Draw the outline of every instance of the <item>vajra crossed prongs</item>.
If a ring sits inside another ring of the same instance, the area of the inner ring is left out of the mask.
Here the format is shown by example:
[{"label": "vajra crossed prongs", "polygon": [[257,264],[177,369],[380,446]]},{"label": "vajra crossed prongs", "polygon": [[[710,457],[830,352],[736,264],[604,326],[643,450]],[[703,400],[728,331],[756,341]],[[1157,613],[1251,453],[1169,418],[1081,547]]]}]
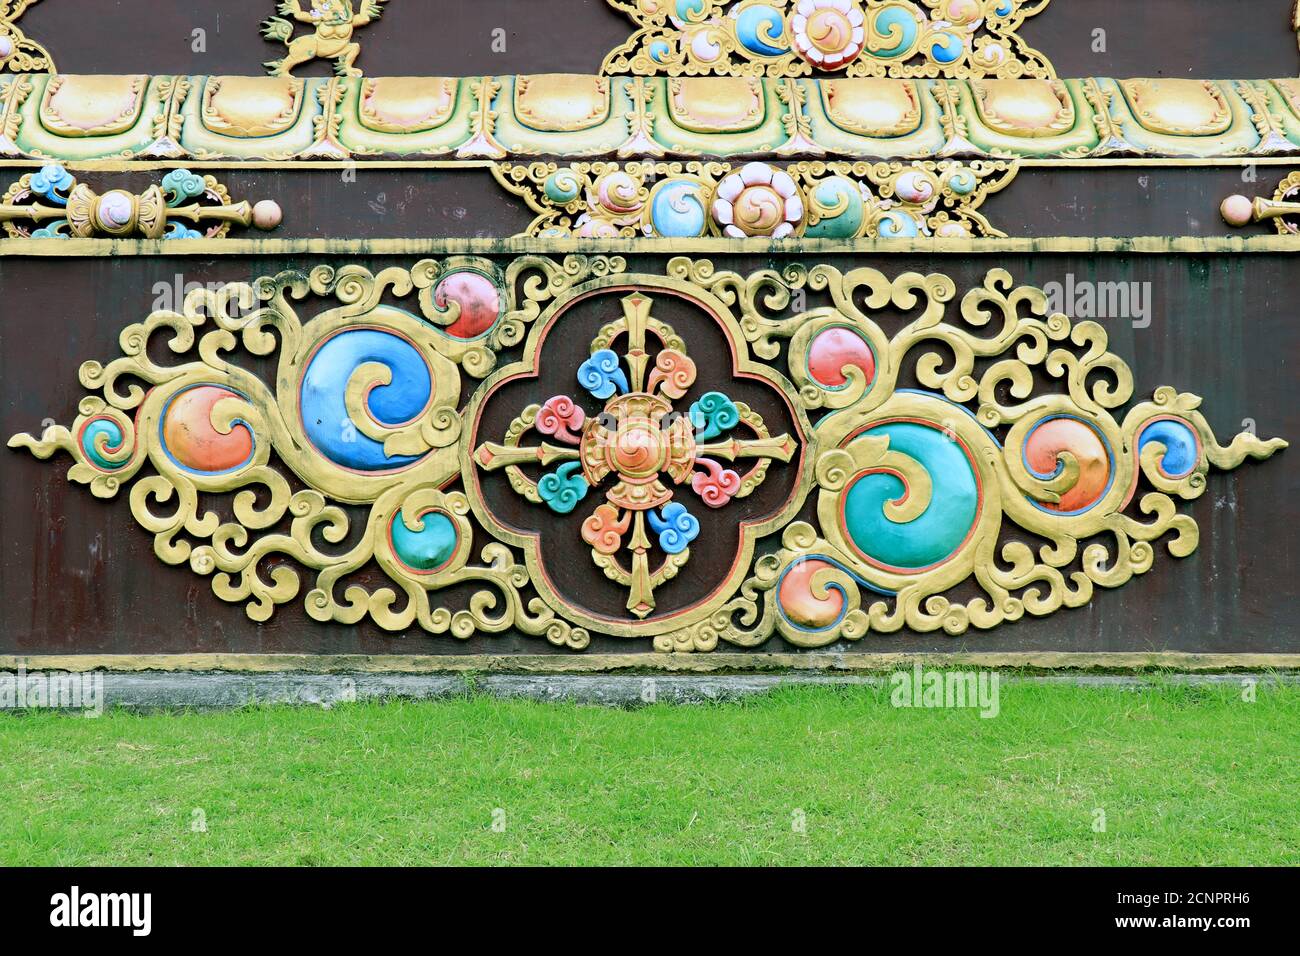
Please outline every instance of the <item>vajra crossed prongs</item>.
[{"label": "vajra crossed prongs", "polygon": [[[652,315],[653,299],[635,292],[622,300],[623,314],[592,345],[590,357],[577,371],[580,385],[605,404],[601,415],[589,417],[570,396],[557,396],[527,409],[513,422],[505,443],[485,443],[475,451],[476,464],[488,471],[508,469],[513,487],[527,498],[563,515],[572,512],[591,490],[612,477],[615,481],[605,492],[606,501],[582,522],[582,538],[592,547],[593,559],[609,578],[629,590],[627,610],[642,619],[656,608],[654,592],[689,560],[689,546],[701,533],[700,521],[674,495],[674,485],[689,485],[709,508],[723,508],[734,498],[750,495],[764,480],[770,461],[790,462],[798,447],[790,435],[771,436],[760,415],[716,390],[703,394],[684,414],[674,407],[696,383],[697,369],[676,332]],[[562,443],[520,444],[524,433],[531,430]],[[555,467],[535,481],[522,472],[522,466]],[[744,476],[718,462],[755,461]],[[655,542],[666,557],[652,569],[651,552]],[[618,338],[627,340],[622,356],[610,348]],[[617,557],[624,550],[631,554],[630,568]],[[742,425],[751,435],[733,434]],[[658,343],[651,352],[651,335]]]}]

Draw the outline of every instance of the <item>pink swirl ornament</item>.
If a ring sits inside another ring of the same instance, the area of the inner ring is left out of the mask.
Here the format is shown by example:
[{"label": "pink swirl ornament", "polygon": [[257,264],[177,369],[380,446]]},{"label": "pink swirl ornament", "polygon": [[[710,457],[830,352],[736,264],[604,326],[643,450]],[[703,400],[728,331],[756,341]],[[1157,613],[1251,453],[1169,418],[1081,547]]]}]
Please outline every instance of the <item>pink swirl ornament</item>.
[{"label": "pink swirl ornament", "polygon": [[1039,502],[1039,508],[1068,514],[1086,510],[1099,502],[1111,485],[1112,465],[1108,448],[1096,430],[1084,422],[1069,417],[1056,417],[1048,419],[1033,429],[1025,441],[1024,459],[1037,478],[1049,478],[1059,473],[1062,467],[1061,456],[1067,452],[1074,456],[1079,466],[1078,478],[1073,486],[1062,493],[1058,503]]},{"label": "pink swirl ornament", "polygon": [[707,474],[697,472],[692,478],[692,488],[708,507],[718,509],[726,506],[741,489],[741,479],[737,473],[708,458],[699,458],[696,463],[707,470]]},{"label": "pink swirl ornament", "polygon": [[845,369],[856,368],[862,372],[866,385],[874,380],[876,372],[875,358],[868,344],[860,335],[846,328],[833,326],[817,334],[812,341],[808,354],[808,367],[810,376],[819,384],[828,389],[841,389],[849,383]]},{"label": "pink swirl ornament", "polygon": [[584,217],[577,226],[575,234],[578,238],[618,238],[620,234],[618,227],[611,222],[598,218]]},{"label": "pink swirl ornament", "polygon": [[213,421],[214,406],[225,401],[246,401],[241,395],[227,388],[214,385],[202,385],[189,388],[177,394],[165,409],[162,421],[162,433],[164,449],[171,459],[184,469],[199,474],[222,474],[242,468],[252,460],[254,452],[254,439],[251,429],[244,423],[233,424],[225,430],[218,430]]},{"label": "pink swirl ornament", "polygon": [[480,273],[467,270],[450,274],[440,281],[435,290],[435,302],[439,309],[446,310],[452,302],[459,305],[461,311],[458,319],[444,329],[447,335],[462,340],[473,339],[486,332],[496,323],[501,313],[501,297],[498,289],[490,279]]},{"label": "pink swirl ornament", "polygon": [[696,366],[692,359],[677,350],[665,349],[658,354],[655,364],[655,369],[648,378],[648,390],[653,392],[657,385],[665,397],[674,400],[683,398],[696,379]]},{"label": "pink swirl ornament", "polygon": [[908,203],[919,205],[927,203],[935,197],[936,191],[934,182],[922,172],[910,171],[904,173],[898,177],[895,183],[895,191],[898,197]]},{"label": "pink swirl ornament", "polygon": [[537,431],[567,443],[577,445],[580,441],[580,434],[586,418],[584,410],[567,396],[555,396],[546,401],[538,413],[535,424]]},{"label": "pink swirl ornament", "polygon": [[609,214],[616,217],[639,213],[644,203],[643,187],[627,173],[621,170],[605,174],[599,178],[595,184],[595,194],[597,203]]}]

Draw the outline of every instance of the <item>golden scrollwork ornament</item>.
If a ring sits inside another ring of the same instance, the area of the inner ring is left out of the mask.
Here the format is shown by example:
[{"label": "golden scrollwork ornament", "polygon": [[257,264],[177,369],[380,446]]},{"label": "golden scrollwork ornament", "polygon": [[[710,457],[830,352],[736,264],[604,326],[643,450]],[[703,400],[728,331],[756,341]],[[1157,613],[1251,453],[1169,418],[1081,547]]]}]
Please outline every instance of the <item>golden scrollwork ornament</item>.
[{"label": "golden scrollwork ornament", "polygon": [[[803,649],[898,632],[963,634],[1087,604],[1098,587],[1118,587],[1154,568],[1159,545],[1178,558],[1195,550],[1201,531],[1177,503],[1204,495],[1210,471],[1274,455],[1287,442],[1243,433],[1221,445],[1192,394],[1165,387],[1133,404],[1134,377],[1099,325],[1049,311],[1046,294],[997,269],[962,294],[948,275],[817,265],[734,273],[685,256],[634,274],[620,257],[452,257],[372,272],[358,265],[323,266],[190,293],[179,310],[159,310],[121,334],[122,357],[81,367],[85,396],[73,424],[9,440],[45,459],[60,451],[74,458],[69,477],[105,499],[129,490],[130,509],[163,561],[211,577],[214,593],[262,622],[300,594],[303,569],[315,577],[303,605],[312,619],[465,638],[510,632],[581,650],[595,634],[648,641],[661,652],[761,646],[776,636]],[[177,360],[160,360],[162,339]]]},{"label": "golden scrollwork ornament", "polygon": [[646,237],[686,239],[713,236],[736,238],[884,239],[998,237],[1005,236],[978,211],[987,197],[1011,184],[1019,168],[1014,162],[942,160],[906,163],[804,161],[783,166],[754,162],[740,166],[719,162],[607,162],[498,164],[492,168],[497,181],[514,194],[522,196],[537,216],[525,234],[538,237],[575,236],[586,238]]},{"label": "golden scrollwork ornament", "polygon": [[40,43],[26,36],[16,23],[23,13],[40,0],[0,0],[0,69],[16,73],[55,72],[54,63],[47,49]]},{"label": "golden scrollwork ornament", "polygon": [[1050,0],[610,0],[611,5],[627,14],[639,28],[628,41],[607,56],[602,71],[608,74],[660,75],[797,76],[843,72],[850,76],[905,77],[1054,77],[1053,68],[1044,55],[1025,44],[1017,32],[1025,20],[1041,12]]}]

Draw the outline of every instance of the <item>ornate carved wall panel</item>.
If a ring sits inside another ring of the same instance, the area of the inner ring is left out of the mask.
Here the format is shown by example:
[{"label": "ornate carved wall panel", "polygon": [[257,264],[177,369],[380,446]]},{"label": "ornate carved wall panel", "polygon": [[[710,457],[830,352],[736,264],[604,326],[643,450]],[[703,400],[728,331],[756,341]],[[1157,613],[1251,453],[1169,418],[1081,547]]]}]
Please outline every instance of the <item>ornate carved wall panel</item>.
[{"label": "ornate carved wall panel", "polygon": [[[0,163],[4,163],[0,431],[0,653],[631,654],[864,654],[879,650],[1300,652],[1289,624],[1299,569],[1288,535],[1300,491],[1283,450],[1299,428],[1294,373],[1300,342],[1289,314],[1300,221],[1300,89],[1291,78],[1202,79],[1171,63],[1153,77],[1070,75],[1052,66],[1070,0],[617,0],[549,27],[594,38],[587,65],[510,58],[510,43],[457,76],[397,68],[429,36],[406,0],[253,4],[240,51],[267,63],[235,70],[228,52],[163,67],[152,57],[84,69],[60,51],[67,0],[0,4]],[[1271,27],[1290,43],[1288,7]],[[541,27],[531,5],[517,26]]]},{"label": "ornate carved wall panel", "polygon": [[594,632],[673,651],[788,644],[811,648],[888,633],[987,629],[1089,603],[1096,588],[1117,587],[1197,548],[1202,530],[1179,504],[1203,495],[1213,471],[1272,456],[1286,442],[1245,432],[1219,441],[1188,385],[1137,384],[1100,324],[1050,312],[1044,293],[995,267],[969,288],[946,275],[792,262],[782,269],[722,270],[706,259],[672,257],[652,272],[635,271],[619,256],[526,256],[502,259],[457,256],[372,271],[359,265],[286,272],[189,294],[180,310],[157,310],[122,332],[120,358],[83,364],[77,419],[9,442],[42,457],[71,454],[70,480],[129,508],[162,561],[210,578],[213,593],[265,622],[291,601],[316,620],[469,639],[509,631],[583,649]]}]

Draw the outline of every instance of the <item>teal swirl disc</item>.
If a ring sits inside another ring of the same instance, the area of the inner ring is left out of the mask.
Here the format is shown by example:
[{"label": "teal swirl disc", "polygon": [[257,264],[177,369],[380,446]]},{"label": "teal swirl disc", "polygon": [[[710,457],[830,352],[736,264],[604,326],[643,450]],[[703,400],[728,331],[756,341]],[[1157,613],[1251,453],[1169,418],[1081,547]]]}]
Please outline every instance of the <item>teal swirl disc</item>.
[{"label": "teal swirl disc", "polygon": [[886,504],[904,499],[911,491],[898,473],[886,468],[863,471],[849,482],[841,502],[842,527],[854,548],[868,562],[884,569],[904,573],[919,573],[949,560],[966,542],[978,521],[982,503],[982,491],[978,473],[966,447],[933,424],[914,421],[900,421],[874,426],[860,437],[888,437],[890,451],[911,457],[927,471],[932,483],[932,496],[927,508],[914,520],[901,523],[891,520],[884,511]]},{"label": "teal swirl disc", "polygon": [[582,190],[581,181],[576,172],[570,168],[561,168],[549,176],[544,183],[544,191],[546,196],[550,201],[562,204],[573,202],[579,198]]},{"label": "teal swirl disc", "polygon": [[875,34],[896,41],[890,45],[871,50],[873,56],[888,59],[892,59],[909,55],[919,38],[920,26],[916,16],[900,5],[883,8],[875,17],[872,23],[872,29]]},{"label": "teal swirl disc", "polygon": [[813,206],[822,217],[817,221],[806,226],[805,235],[810,238],[846,239],[856,237],[862,226],[865,216],[865,207],[862,195],[857,184],[846,177],[835,176],[822,181],[812,190]]},{"label": "teal swirl disc", "polygon": [[81,447],[92,465],[104,471],[114,471],[124,466],[127,461],[113,461],[105,457],[100,450],[100,436],[105,436],[102,449],[111,454],[121,451],[125,438],[122,429],[118,423],[108,418],[96,418],[87,423],[83,429],[80,437]]},{"label": "teal swirl disc", "polygon": [[445,567],[452,559],[458,546],[459,538],[455,524],[446,514],[440,511],[429,511],[418,517],[423,528],[414,532],[406,526],[403,513],[400,509],[392,519],[390,525],[390,539],[394,554],[403,565],[417,573],[433,573]]}]

